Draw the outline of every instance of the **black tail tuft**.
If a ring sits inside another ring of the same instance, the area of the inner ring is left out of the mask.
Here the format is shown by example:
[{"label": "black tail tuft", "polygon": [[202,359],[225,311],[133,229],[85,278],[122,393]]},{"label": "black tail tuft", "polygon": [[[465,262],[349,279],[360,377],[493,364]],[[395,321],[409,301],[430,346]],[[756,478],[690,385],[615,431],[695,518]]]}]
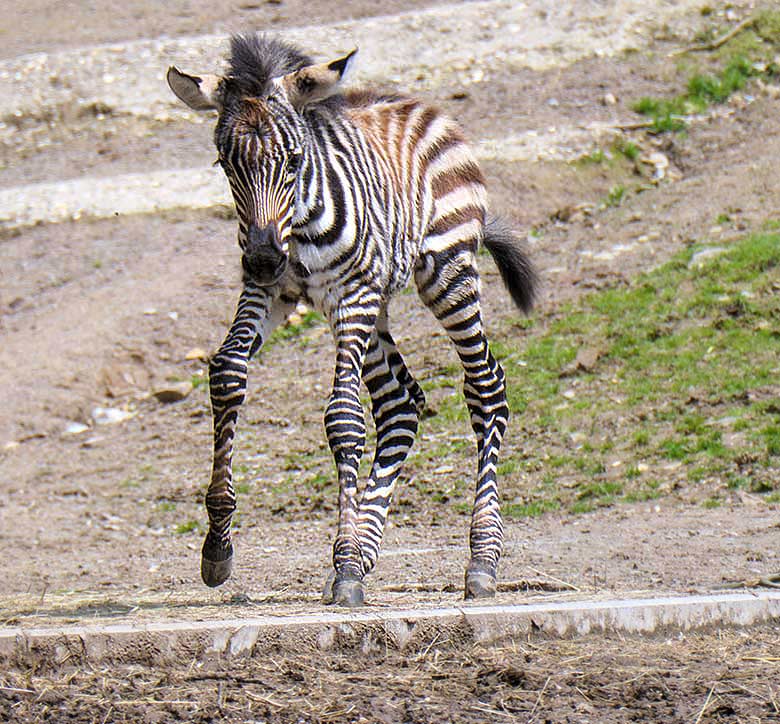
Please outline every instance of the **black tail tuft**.
[{"label": "black tail tuft", "polygon": [[493,219],[487,223],[484,229],[483,242],[495,261],[505,285],[517,307],[527,314],[531,311],[536,294],[538,290],[539,281],[538,277],[522,243],[506,223],[499,219]]}]

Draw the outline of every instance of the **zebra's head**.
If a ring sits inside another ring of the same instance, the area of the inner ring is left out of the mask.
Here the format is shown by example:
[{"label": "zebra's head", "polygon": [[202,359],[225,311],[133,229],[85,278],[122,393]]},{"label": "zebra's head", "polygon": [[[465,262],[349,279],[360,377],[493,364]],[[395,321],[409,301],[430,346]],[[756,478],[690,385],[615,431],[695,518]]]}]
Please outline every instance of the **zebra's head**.
[{"label": "zebra's head", "polygon": [[171,88],[180,100],[195,110],[217,110],[219,114],[214,136],[218,159],[229,181],[239,220],[238,240],[243,252],[243,264],[246,272],[258,283],[269,285],[279,280],[287,267],[296,196],[301,194],[310,141],[302,114],[305,105],[325,98],[341,80],[354,51],[341,59],[317,65],[293,47],[276,39],[253,35],[241,35],[232,37],[228,72],[224,76],[208,75],[186,75],[173,66],[168,70],[167,79]]}]

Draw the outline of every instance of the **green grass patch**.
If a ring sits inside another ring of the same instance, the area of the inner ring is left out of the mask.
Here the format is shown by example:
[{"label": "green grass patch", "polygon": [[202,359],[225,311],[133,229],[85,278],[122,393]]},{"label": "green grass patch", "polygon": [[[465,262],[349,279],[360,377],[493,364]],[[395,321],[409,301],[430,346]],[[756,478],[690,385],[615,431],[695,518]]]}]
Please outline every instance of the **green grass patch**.
[{"label": "green grass patch", "polygon": [[556,500],[547,500],[543,499],[525,503],[516,503],[506,504],[502,506],[503,515],[508,518],[517,519],[534,517],[538,517],[547,512],[559,510],[561,504]]},{"label": "green grass patch", "polygon": [[639,157],[641,153],[641,150],[639,146],[623,138],[618,138],[613,145],[614,151],[632,162],[636,161]]},{"label": "green grass patch", "polygon": [[268,340],[265,344],[263,349],[269,349],[281,341],[300,340],[304,337],[304,333],[308,330],[326,323],[324,317],[316,311],[308,310],[301,316],[300,321],[295,323],[289,322],[275,329]]},{"label": "green grass patch", "polygon": [[202,372],[193,374],[190,378],[190,381],[194,389],[196,390],[202,387],[205,389],[208,389],[208,376]]},{"label": "green grass patch", "polygon": [[752,24],[732,38],[714,53],[716,58],[724,60],[739,54],[749,58],[754,62],[768,64],[767,73],[776,76],[778,72],[775,59],[780,48],[780,12],[773,10],[765,10],[756,14]]},{"label": "green grass patch", "polygon": [[687,117],[691,115],[701,113],[711,105],[724,103],[736,92],[744,89],[751,77],[765,76],[768,71],[757,68],[749,58],[739,53],[730,58],[722,69],[716,73],[695,73],[688,79],[686,91],[680,95],[670,98],[643,97],[633,104],[634,111],[651,119],[653,123],[651,130],[658,133],[683,131],[687,126]]},{"label": "green grass patch", "polygon": [[780,456],[780,425],[771,424],[762,430],[762,435],[765,441],[767,454],[770,456]]},{"label": "green grass patch", "polygon": [[199,531],[201,525],[198,521],[190,520],[175,527],[175,533],[178,535],[183,535],[192,532]]},{"label": "green grass patch", "polygon": [[[715,489],[723,485],[767,493],[761,482],[780,478],[780,233],[754,235],[732,243],[723,254],[691,262],[700,247],[688,248],[663,266],[634,280],[631,284],[594,293],[562,308],[555,317],[531,329],[521,355],[504,349],[503,364],[507,372],[510,403],[539,457],[525,456],[524,467],[540,480],[566,480],[566,487],[543,486],[533,491],[506,489],[513,481],[504,479],[503,495],[555,501],[544,503],[580,513],[621,501],[652,500],[676,485],[695,485],[700,494],[716,500]],[[600,357],[595,368],[561,376],[582,346],[598,348]],[[582,431],[588,443],[575,451],[567,441],[569,430]],[[653,483],[649,482],[640,470],[652,471]]]},{"label": "green grass patch", "polygon": [[702,503],[702,507],[708,509],[712,509],[716,508],[721,507],[723,501],[718,498],[711,497],[706,499]]},{"label": "green grass patch", "polygon": [[625,186],[621,184],[617,184],[611,188],[608,194],[602,203],[603,206],[607,208],[619,206],[626,196],[627,190]]},{"label": "green grass patch", "polygon": [[607,163],[610,159],[606,152],[601,149],[596,149],[575,160],[573,163],[577,166],[599,165]]}]

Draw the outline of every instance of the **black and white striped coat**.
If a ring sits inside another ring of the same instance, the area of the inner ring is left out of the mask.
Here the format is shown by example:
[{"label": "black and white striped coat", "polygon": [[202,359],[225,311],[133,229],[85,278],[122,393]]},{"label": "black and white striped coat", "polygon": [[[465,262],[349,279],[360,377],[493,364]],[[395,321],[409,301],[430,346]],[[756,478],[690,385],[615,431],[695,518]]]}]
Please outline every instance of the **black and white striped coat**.
[{"label": "black and white striped coat", "polygon": [[[339,482],[339,523],[333,551],[334,576],[327,593],[338,603],[355,606],[363,602],[362,580],[376,563],[392,493],[401,466],[415,438],[425,397],[401,358],[388,328],[387,307],[390,297],[414,279],[420,296],[449,334],[464,368],[464,391],[478,445],[478,468],[465,590],[467,598],[493,594],[503,537],[496,482],[496,464],[508,417],[502,369],[490,353],[482,325],[476,255],[481,242],[492,252],[514,301],[526,312],[532,305],[535,281],[533,270],[514,236],[498,225],[486,225],[487,199],[483,176],[457,125],[432,107],[412,98],[359,91],[333,94],[354,53],[330,63],[314,64],[296,49],[280,41],[251,34],[232,38],[228,72],[223,76],[191,76],[171,67],[167,80],[178,97],[195,109],[218,109],[215,143],[236,203],[245,283],[228,336],[209,364],[214,427],[214,464],[206,502],[210,525],[202,551],[202,577],[208,585],[220,585],[230,575],[233,555],[229,526],[236,503],[231,478],[231,462],[238,410],[244,399],[248,361],[299,300],[306,300],[327,317],[337,347],[333,390],[325,412],[326,435],[336,463]],[[369,479],[359,493],[358,468],[365,446],[365,421],[359,394],[361,378],[370,392],[378,445]]]}]

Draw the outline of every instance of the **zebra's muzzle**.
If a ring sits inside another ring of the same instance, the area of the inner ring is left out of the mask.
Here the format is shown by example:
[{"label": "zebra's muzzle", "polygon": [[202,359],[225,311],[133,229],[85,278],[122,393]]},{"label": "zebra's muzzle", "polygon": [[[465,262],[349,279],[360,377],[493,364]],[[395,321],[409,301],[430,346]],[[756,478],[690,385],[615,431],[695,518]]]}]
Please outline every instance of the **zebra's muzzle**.
[{"label": "zebra's muzzle", "polygon": [[269,285],[277,282],[286,269],[288,257],[282,246],[278,226],[274,221],[263,228],[253,224],[249,227],[247,242],[242,261],[245,272],[261,285]]}]

